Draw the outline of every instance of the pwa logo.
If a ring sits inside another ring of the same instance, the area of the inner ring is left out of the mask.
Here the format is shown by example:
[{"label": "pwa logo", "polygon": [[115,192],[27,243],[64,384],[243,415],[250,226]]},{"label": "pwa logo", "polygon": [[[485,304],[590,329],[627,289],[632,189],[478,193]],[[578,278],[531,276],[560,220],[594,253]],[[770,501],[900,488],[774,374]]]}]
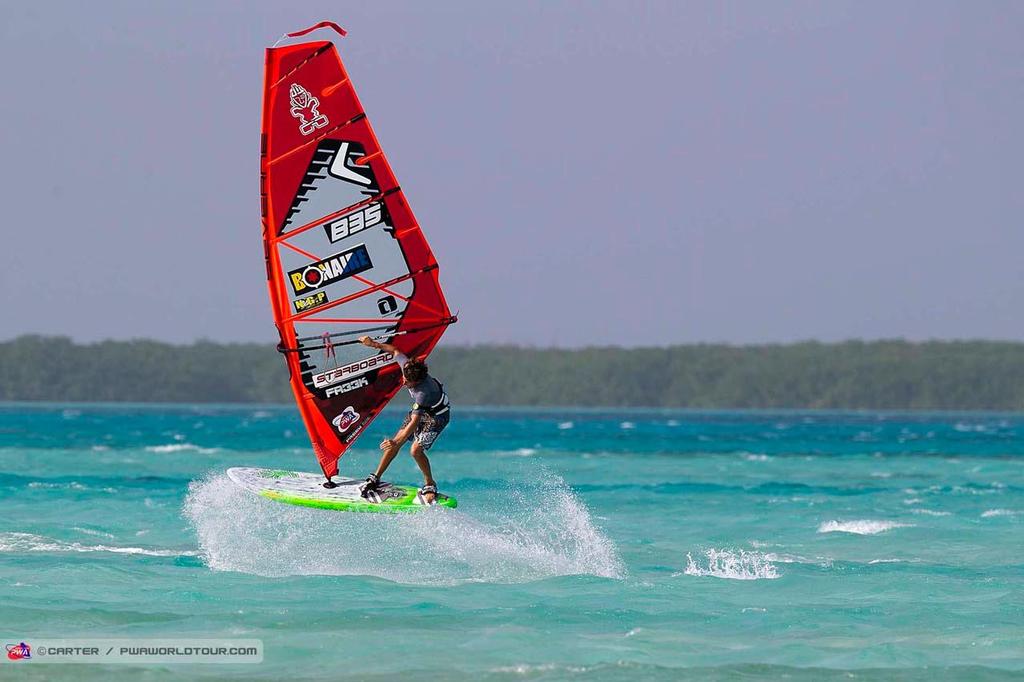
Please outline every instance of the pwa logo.
[{"label": "pwa logo", "polygon": [[7,656],[11,661],[31,659],[31,646],[24,642],[20,642],[19,644],[10,645],[6,645]]},{"label": "pwa logo", "polygon": [[293,83],[289,89],[290,103],[290,112],[292,116],[298,119],[300,124],[299,128],[302,135],[309,135],[319,128],[325,127],[329,122],[327,117],[319,112],[319,100],[299,84]]},{"label": "pwa logo", "polygon": [[332,420],[332,424],[338,429],[339,433],[343,433],[359,420],[360,414],[351,406],[347,406],[343,412]]}]

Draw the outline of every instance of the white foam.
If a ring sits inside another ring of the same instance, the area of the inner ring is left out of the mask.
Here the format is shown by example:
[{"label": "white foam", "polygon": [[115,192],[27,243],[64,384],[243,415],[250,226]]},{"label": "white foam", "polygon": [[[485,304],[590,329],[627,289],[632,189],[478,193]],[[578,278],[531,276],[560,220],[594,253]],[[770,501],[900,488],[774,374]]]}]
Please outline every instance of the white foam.
[{"label": "white foam", "polygon": [[[412,514],[359,514],[304,508],[264,499],[238,487],[223,474],[191,484],[183,512],[196,530],[202,557],[211,569],[271,576],[302,575],[371,575],[401,583],[420,584],[450,584],[470,582],[515,583],[563,575],[587,574],[621,579],[626,572],[613,544],[593,523],[588,510],[564,482],[529,459],[515,461],[520,474],[507,477],[518,482],[511,490],[494,490],[460,501],[460,509],[431,509]],[[529,475],[523,475],[522,468],[530,467]]]},{"label": "white foam", "polygon": [[628,421],[624,421],[619,424],[621,429],[628,430],[635,429],[636,425],[634,422]]},{"label": "white foam", "polygon": [[981,518],[986,518],[1006,516],[1016,516],[1022,514],[1023,512],[1018,510],[1002,509],[989,509],[981,514]]},{"label": "white foam", "polygon": [[906,524],[893,521],[883,520],[864,520],[842,521],[833,520],[822,523],[817,530],[818,533],[840,532],[861,535],[875,535],[892,529],[904,527],[911,527],[911,524]]},{"label": "white foam", "polygon": [[80,527],[74,527],[71,529],[86,535],[97,537],[103,537],[109,539],[113,539],[116,537],[109,533],[94,530]]},{"label": "white foam", "polygon": [[166,557],[193,556],[197,553],[188,551],[160,550],[132,547],[124,547],[101,545],[86,545],[76,542],[69,543],[28,533],[14,532],[0,533],[0,552],[18,553],[23,552],[51,552],[55,553],[88,552],[103,552],[119,554]]},{"label": "white foam", "polygon": [[683,574],[700,577],[712,577],[736,580],[776,579],[780,577],[778,570],[765,553],[742,550],[712,549],[704,550],[705,563],[699,564],[687,552],[687,566]]},{"label": "white foam", "polygon": [[743,453],[743,459],[747,461],[756,461],[761,462],[770,461],[771,457],[765,454]]},{"label": "white foam", "polygon": [[934,516],[938,517],[943,516],[950,516],[952,512],[944,511],[938,511],[920,508],[911,510],[912,513],[923,515]]},{"label": "white foam", "polygon": [[91,489],[86,486],[76,481],[72,481],[68,483],[57,483],[38,481],[33,481],[28,484],[28,488],[39,489],[66,489],[83,491]]},{"label": "white foam", "polygon": [[574,428],[574,422],[570,421],[567,421],[558,423],[558,430],[568,430]]},{"label": "white foam", "polygon": [[985,433],[989,431],[988,426],[983,424],[972,424],[963,422],[959,422],[953,426],[955,431],[967,433],[972,432],[981,433]]},{"label": "white foam", "polygon": [[148,446],[144,449],[149,452],[160,453],[168,453],[188,451],[193,451],[202,454],[211,454],[219,452],[219,448],[204,448],[187,442],[185,443],[177,443],[152,446]]},{"label": "white foam", "polygon": [[833,559],[826,557],[811,558],[790,554],[778,554],[769,552],[764,555],[766,560],[772,563],[794,563],[799,564],[814,565],[826,568],[831,568],[833,564]]}]

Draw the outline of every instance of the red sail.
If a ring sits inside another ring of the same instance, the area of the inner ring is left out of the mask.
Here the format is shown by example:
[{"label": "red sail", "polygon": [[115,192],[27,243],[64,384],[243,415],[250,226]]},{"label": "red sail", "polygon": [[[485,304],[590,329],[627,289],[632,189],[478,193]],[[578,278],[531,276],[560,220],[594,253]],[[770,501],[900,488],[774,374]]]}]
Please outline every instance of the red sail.
[{"label": "red sail", "polygon": [[[332,40],[318,40],[269,48],[266,53],[261,154],[262,223],[268,282],[272,308],[296,401],[323,471],[329,477],[337,473],[339,458],[401,387],[400,368],[393,356],[360,345],[357,340],[362,334],[390,342],[408,356],[427,356],[450,323],[454,322],[439,285],[437,263],[385,157]],[[328,21],[322,25],[343,33]]]}]

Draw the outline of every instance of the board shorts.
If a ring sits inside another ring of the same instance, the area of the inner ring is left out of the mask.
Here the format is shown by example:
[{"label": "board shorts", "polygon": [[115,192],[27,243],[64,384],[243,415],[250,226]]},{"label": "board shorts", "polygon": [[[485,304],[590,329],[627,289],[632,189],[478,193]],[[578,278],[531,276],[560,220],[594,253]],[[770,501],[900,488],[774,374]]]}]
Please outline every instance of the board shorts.
[{"label": "board shorts", "polygon": [[[448,425],[450,418],[450,411],[445,411],[443,414],[435,416],[423,413],[414,433],[413,441],[420,444],[424,451],[429,450],[444,429]],[[412,412],[407,414],[401,428],[403,428],[409,424],[412,418]]]}]

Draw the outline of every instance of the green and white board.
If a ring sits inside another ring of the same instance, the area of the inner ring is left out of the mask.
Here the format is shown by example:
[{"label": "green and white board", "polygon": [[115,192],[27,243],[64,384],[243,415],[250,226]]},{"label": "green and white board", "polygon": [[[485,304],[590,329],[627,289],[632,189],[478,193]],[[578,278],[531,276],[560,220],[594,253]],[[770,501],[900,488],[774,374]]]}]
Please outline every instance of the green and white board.
[{"label": "green and white board", "polygon": [[434,505],[428,505],[418,493],[417,487],[382,482],[371,500],[361,497],[359,489],[362,480],[340,477],[333,477],[337,487],[329,489],[323,487],[324,478],[322,474],[250,467],[234,467],[227,470],[228,477],[241,487],[264,497],[289,504],[330,510],[385,513],[414,512],[433,506],[457,507],[457,502],[454,498],[439,494]]}]

